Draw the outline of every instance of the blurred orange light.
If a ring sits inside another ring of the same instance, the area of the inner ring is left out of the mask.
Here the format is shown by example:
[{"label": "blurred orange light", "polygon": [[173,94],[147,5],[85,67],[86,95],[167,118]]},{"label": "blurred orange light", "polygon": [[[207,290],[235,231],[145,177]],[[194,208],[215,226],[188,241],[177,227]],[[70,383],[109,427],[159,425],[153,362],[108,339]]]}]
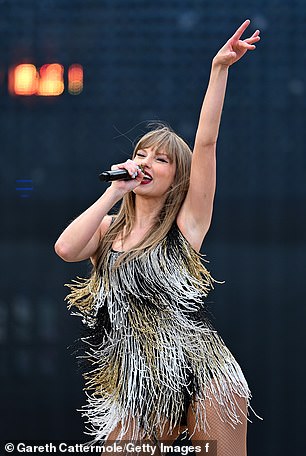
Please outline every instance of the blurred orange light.
[{"label": "blurred orange light", "polygon": [[69,93],[73,95],[77,95],[81,93],[83,89],[83,69],[82,65],[76,64],[74,64],[69,67],[68,72],[68,89]]},{"label": "blurred orange light", "polygon": [[43,96],[57,96],[62,94],[64,90],[64,81],[63,77],[64,73],[64,69],[62,65],[55,63],[53,64],[49,64],[43,65],[40,69],[40,76],[39,85],[38,89],[37,94]]},{"label": "blurred orange light", "polygon": [[[64,68],[60,63],[45,64],[39,70],[32,64],[28,63],[18,65],[9,69],[8,88],[10,94],[15,95],[24,95],[56,96],[61,95],[64,91]],[[70,94],[77,95],[81,93],[83,89],[83,67],[79,64],[72,64],[68,70],[68,90]]]},{"label": "blurred orange light", "polygon": [[21,64],[11,69],[9,73],[9,89],[10,93],[18,95],[31,95],[36,94],[38,86],[38,74],[35,66],[31,64]]}]

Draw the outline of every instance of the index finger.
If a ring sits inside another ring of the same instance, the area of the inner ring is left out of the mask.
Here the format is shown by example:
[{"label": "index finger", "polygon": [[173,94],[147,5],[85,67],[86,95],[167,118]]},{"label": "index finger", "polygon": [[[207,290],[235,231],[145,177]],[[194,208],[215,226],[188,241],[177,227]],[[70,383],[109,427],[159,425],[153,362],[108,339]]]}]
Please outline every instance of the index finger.
[{"label": "index finger", "polygon": [[232,37],[238,40],[239,40],[243,33],[249,25],[251,21],[248,19],[246,19],[236,31]]}]

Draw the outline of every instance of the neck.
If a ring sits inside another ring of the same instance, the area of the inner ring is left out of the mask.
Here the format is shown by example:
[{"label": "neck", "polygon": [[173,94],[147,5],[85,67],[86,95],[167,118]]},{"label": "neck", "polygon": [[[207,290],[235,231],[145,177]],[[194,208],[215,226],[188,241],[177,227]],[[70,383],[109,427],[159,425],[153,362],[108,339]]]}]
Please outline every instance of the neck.
[{"label": "neck", "polygon": [[134,228],[139,229],[144,229],[154,224],[156,218],[160,212],[164,204],[164,200],[158,199],[158,200],[146,198],[136,195],[135,198],[135,219]]}]

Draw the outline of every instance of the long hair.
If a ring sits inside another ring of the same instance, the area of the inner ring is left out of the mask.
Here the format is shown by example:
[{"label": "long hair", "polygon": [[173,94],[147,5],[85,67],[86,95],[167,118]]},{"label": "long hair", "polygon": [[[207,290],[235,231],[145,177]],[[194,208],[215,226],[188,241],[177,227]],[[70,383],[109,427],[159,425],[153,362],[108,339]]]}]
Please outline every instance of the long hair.
[{"label": "long hair", "polygon": [[[154,147],[157,151],[162,150],[168,155],[170,160],[175,163],[176,169],[174,180],[166,195],[165,202],[153,225],[144,238],[139,241],[132,249],[120,255],[116,263],[116,267],[124,261],[132,259],[154,248],[167,234],[174,222],[185,198],[189,185],[190,172],[192,152],[186,142],[181,138],[169,127],[159,123],[158,127],[150,131],[140,138],[135,147],[132,157],[132,160],[139,149]],[[123,198],[120,209],[115,219],[102,239],[97,251],[95,271],[98,272],[102,266],[108,252],[116,238],[122,234],[125,226],[125,238],[129,235],[132,230],[135,219],[135,193],[129,192]]]}]

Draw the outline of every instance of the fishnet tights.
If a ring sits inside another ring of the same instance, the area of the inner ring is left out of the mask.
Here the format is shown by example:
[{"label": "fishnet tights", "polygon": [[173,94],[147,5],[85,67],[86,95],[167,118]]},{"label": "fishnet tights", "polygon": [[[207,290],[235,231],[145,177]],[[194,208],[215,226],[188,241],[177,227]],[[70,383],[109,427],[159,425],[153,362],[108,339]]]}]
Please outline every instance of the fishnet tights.
[{"label": "fishnet tights", "polygon": [[[197,430],[194,432],[196,421],[196,411],[190,406],[188,410],[187,421],[187,425],[190,436],[192,433],[192,445],[197,445],[197,442],[208,440],[217,440],[217,452],[213,451],[210,445],[208,456],[247,456],[247,419],[237,407],[237,413],[241,422],[237,424],[234,429],[230,424],[221,421],[217,414],[212,399],[211,403],[205,400],[206,416],[209,427],[208,434]],[[175,429],[170,436],[166,431],[164,435],[161,435],[159,440],[167,444],[171,445],[185,428],[181,427]],[[120,424],[108,435],[106,443],[116,441],[121,429],[121,425]],[[236,402],[245,415],[247,414],[247,404],[246,399],[235,395]],[[132,432],[131,428],[123,437],[120,441],[127,441],[131,440]],[[202,407],[204,406],[196,402],[196,407]],[[156,451],[155,456],[161,455]],[[153,444],[153,442],[148,440],[147,442]],[[200,456],[202,453],[196,453]],[[103,456],[106,454],[102,453]]]},{"label": "fishnet tights", "polygon": [[[159,442],[163,442],[164,444],[171,445],[180,435],[180,434],[186,430],[186,426],[184,427],[178,426],[174,428],[171,434],[168,433],[169,425],[165,427],[165,433],[159,438]],[[108,436],[106,440],[105,445],[112,444],[117,441],[119,435],[121,431],[121,422],[116,427]],[[135,424],[134,420],[130,420],[132,421],[131,426],[127,430],[127,431],[120,440],[120,442],[132,442],[133,430]],[[155,441],[149,439],[142,442],[143,443],[148,443],[152,445],[156,446],[156,450],[153,456],[163,456],[159,450],[158,446]],[[150,453],[146,452],[146,453],[139,452],[141,453],[137,453],[137,456],[149,456]],[[108,453],[108,456],[118,456],[118,453]],[[120,453],[120,456],[126,456],[122,453]],[[101,456],[105,456],[105,453],[102,453]],[[170,454],[167,456],[171,456]]]},{"label": "fishnet tights", "polygon": [[[211,405],[208,400],[205,403],[207,420],[209,427],[208,434],[205,434],[196,430],[193,434],[192,439],[193,445],[196,445],[196,441],[211,440],[217,440],[217,453],[209,452],[209,456],[247,456],[247,419],[237,407],[237,413],[241,422],[237,424],[234,429],[230,424],[221,421],[214,408],[212,400]],[[195,418],[196,414],[189,406],[187,422],[190,434],[193,432],[196,422]],[[247,414],[247,403],[245,398],[234,395],[238,405],[245,415]],[[198,407],[203,407],[202,405],[198,405]]]}]

